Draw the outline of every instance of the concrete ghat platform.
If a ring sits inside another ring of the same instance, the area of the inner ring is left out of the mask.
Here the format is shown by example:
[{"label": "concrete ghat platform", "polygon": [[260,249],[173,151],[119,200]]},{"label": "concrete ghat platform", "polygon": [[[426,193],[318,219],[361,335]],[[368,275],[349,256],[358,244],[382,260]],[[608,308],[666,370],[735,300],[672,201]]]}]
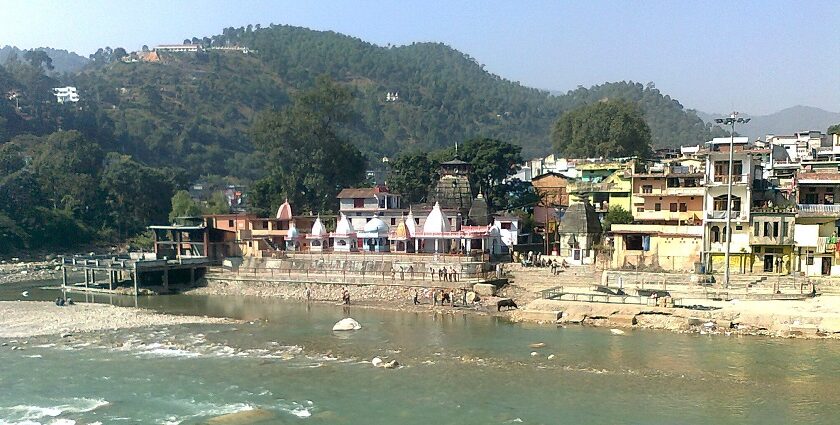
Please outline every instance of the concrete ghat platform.
[{"label": "concrete ghat platform", "polygon": [[827,337],[840,338],[840,310],[825,311],[827,305],[840,304],[840,297],[836,300],[826,300],[724,303],[715,309],[705,310],[580,302],[537,299],[510,314],[513,321],[548,323],[577,323],[611,327],[663,329],[677,331],[711,331],[766,335],[784,337]]}]

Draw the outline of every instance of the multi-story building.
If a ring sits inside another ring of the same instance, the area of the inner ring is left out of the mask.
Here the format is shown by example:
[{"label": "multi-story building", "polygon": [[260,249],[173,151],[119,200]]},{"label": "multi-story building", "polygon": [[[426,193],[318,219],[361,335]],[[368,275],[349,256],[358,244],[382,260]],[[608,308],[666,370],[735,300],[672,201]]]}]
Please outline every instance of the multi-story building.
[{"label": "multi-story building", "polygon": [[796,219],[795,238],[798,260],[795,270],[800,271],[808,275],[840,275],[840,263],[835,256],[839,254],[837,249],[838,221],[840,217],[840,201],[835,197],[840,194],[840,172],[835,170],[805,171],[797,175],[796,191],[798,215]]},{"label": "multi-story building", "polygon": [[635,221],[647,224],[699,225],[702,221],[703,209],[703,199],[705,194],[703,169],[675,164],[667,165],[659,163],[646,166],[641,170],[632,173],[632,212]]},{"label": "multi-story building", "polygon": [[383,186],[377,186],[368,188],[353,188],[343,189],[337,196],[339,203],[339,211],[347,216],[351,223],[354,230],[362,231],[368,221],[377,216],[389,225],[396,225],[403,216],[407,214],[407,210],[401,207],[401,198],[399,194],[393,193]]},{"label": "multi-story building", "polygon": [[579,163],[576,167],[581,174],[581,178],[568,184],[569,200],[570,205],[578,203],[587,202],[593,206],[596,212],[602,219],[611,206],[619,206],[629,212],[632,208],[631,199],[632,185],[629,171],[635,162],[607,162]]},{"label": "multi-story building", "polygon": [[[724,269],[724,261],[728,236],[727,221],[727,209],[731,220],[730,268],[733,273],[745,273],[751,269],[750,262],[752,255],[750,224],[750,215],[753,198],[753,181],[763,179],[762,155],[768,150],[757,149],[751,145],[747,137],[736,137],[731,140],[727,138],[717,138],[707,143],[707,147],[700,153],[706,158],[705,172],[704,227],[703,260],[707,271],[719,272]],[[731,204],[727,205],[728,188],[731,184],[732,195]],[[732,147],[732,172],[729,171],[730,142]]]},{"label": "multi-story building", "polygon": [[76,87],[69,86],[63,87],[53,88],[53,94],[55,95],[57,103],[61,104],[66,103],[74,103],[80,100]]}]

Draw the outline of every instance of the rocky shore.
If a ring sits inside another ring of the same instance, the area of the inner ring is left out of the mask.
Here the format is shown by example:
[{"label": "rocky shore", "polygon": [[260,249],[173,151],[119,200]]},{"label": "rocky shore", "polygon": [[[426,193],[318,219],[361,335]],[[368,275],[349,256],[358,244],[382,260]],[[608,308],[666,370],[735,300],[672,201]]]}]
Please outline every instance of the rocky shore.
[{"label": "rocky shore", "polygon": [[44,261],[21,261],[15,257],[9,260],[0,260],[0,284],[13,283],[23,281],[61,279],[61,259],[55,258]]},{"label": "rocky shore", "polygon": [[143,309],[127,307],[116,307],[111,305],[82,303],[60,307],[50,302],[20,301],[0,301],[0,338],[23,338],[44,335],[57,335],[66,336],[76,333],[129,328],[199,323],[233,323],[230,319],[172,315],[158,313]]}]

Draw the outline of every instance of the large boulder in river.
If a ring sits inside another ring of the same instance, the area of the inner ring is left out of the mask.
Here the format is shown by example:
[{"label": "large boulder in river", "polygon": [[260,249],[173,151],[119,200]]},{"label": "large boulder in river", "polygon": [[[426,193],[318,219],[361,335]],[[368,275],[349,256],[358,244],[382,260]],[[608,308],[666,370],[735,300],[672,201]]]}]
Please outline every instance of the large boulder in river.
[{"label": "large boulder in river", "polygon": [[333,327],[332,331],[342,331],[357,330],[361,329],[361,325],[355,320],[351,318],[345,318],[337,322]]}]

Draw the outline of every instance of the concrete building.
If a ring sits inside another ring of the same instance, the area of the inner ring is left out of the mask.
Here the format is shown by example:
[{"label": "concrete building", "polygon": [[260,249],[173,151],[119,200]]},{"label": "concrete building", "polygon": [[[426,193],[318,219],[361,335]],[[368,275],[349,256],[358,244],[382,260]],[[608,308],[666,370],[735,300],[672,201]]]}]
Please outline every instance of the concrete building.
[{"label": "concrete building", "polygon": [[[706,191],[704,203],[704,237],[703,260],[707,271],[719,272],[723,270],[727,238],[727,228],[726,223],[727,209],[731,210],[732,239],[730,245],[730,267],[732,273],[745,273],[752,268],[749,264],[752,254],[750,224],[750,215],[753,198],[753,181],[763,176],[761,154],[768,152],[752,148],[747,137],[735,137],[733,145],[733,168],[731,176],[729,172],[729,154],[730,138],[717,138],[707,143],[707,147],[701,153],[706,159],[705,171],[706,179],[705,185]],[[727,185],[732,182],[732,203],[727,205]]]},{"label": "concrete building", "polygon": [[616,269],[649,270],[657,271],[694,272],[702,251],[703,225],[625,224],[613,224],[610,231],[613,251],[611,261],[611,268]]},{"label": "concrete building", "polygon": [[77,103],[80,99],[76,87],[69,86],[63,87],[53,88],[53,93],[56,98],[57,103],[61,104],[68,103]]}]

